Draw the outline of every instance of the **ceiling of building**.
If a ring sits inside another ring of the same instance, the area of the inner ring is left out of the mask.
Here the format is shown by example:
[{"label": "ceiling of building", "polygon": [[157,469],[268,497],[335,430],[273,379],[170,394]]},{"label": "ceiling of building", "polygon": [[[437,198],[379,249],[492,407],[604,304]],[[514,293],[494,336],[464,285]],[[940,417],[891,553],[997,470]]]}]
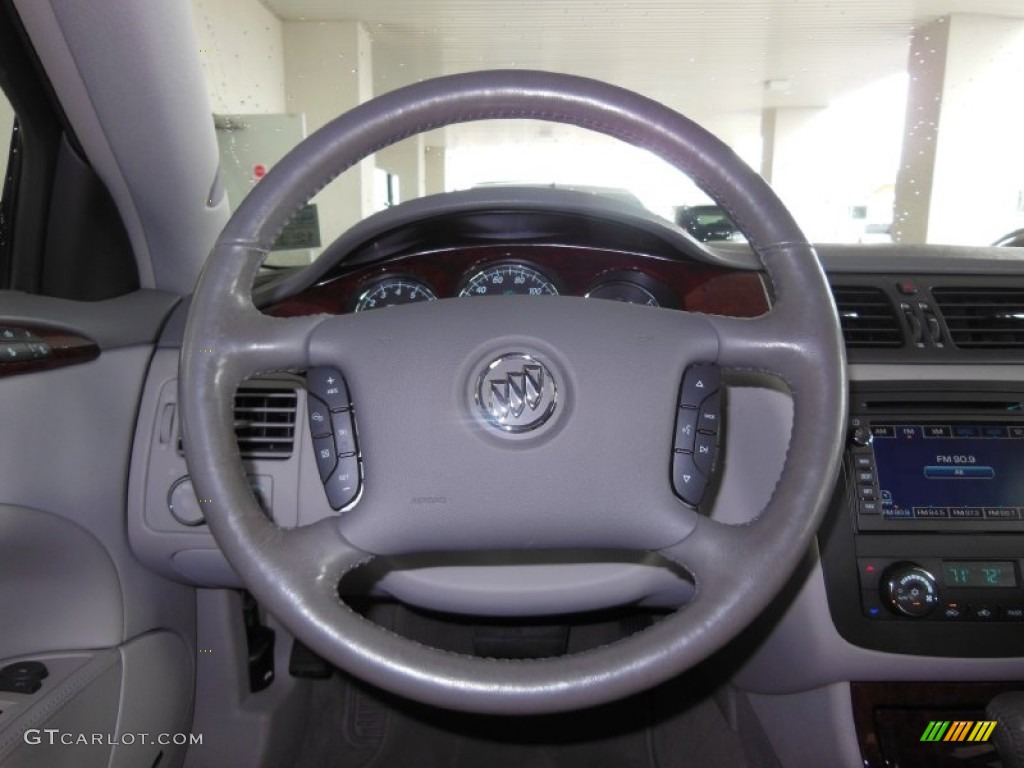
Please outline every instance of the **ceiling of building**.
[{"label": "ceiling of building", "polygon": [[973,13],[1024,18],[1022,0],[641,0],[307,0],[261,0],[283,20],[361,20],[373,38],[375,91],[379,92],[431,76],[478,69],[515,67],[555,70],[591,76],[632,88],[721,130],[736,120],[749,121],[771,106],[824,106],[878,79],[905,70],[912,29],[950,13]]}]

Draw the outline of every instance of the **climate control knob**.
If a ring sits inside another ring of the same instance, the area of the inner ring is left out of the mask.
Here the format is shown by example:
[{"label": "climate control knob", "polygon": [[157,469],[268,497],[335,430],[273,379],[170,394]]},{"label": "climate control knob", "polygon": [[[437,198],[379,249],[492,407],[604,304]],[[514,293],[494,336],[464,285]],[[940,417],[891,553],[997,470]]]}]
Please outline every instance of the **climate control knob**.
[{"label": "climate control knob", "polygon": [[881,580],[881,596],[883,601],[895,614],[919,619],[929,614],[939,602],[938,587],[935,578],[925,569],[913,563],[897,563],[887,570]]}]

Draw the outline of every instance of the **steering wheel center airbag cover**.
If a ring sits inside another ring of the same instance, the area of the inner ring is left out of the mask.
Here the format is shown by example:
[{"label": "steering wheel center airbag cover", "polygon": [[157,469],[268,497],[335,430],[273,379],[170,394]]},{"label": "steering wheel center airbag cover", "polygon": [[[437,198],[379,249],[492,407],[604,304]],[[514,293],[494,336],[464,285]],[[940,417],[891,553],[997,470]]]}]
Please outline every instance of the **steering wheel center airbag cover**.
[{"label": "steering wheel center airbag cover", "polygon": [[550,364],[546,364],[536,355],[519,351],[504,354],[488,362],[477,378],[474,401],[486,423],[505,434],[520,434],[536,430],[544,425],[554,414],[559,405],[560,390]]}]

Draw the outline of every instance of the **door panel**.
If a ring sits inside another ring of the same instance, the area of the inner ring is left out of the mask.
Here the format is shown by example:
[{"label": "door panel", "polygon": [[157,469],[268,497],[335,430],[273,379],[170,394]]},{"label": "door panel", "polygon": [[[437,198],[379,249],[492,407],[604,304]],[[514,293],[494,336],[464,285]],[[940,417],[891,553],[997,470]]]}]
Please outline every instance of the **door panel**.
[{"label": "door panel", "polygon": [[[29,326],[58,329],[96,342],[100,353],[95,359],[58,368],[6,375],[0,365],[0,608],[10,618],[0,635],[0,660],[44,659],[89,650],[91,662],[114,653],[117,662],[87,686],[77,688],[57,709],[76,728],[94,728],[111,736],[125,727],[189,732],[195,664],[195,591],[149,571],[131,553],[126,532],[126,502],[132,446],[142,388],[162,325],[177,298],[150,290],[103,302],[81,303],[0,292],[0,327]],[[98,754],[78,752],[76,765],[151,765],[157,753],[142,755],[123,746]],[[171,749],[161,760],[161,766],[180,764],[184,749]],[[25,712],[48,696],[45,688],[21,704]],[[0,743],[11,736],[10,724],[0,721]],[[80,719],[72,713],[81,710],[90,716]]]}]

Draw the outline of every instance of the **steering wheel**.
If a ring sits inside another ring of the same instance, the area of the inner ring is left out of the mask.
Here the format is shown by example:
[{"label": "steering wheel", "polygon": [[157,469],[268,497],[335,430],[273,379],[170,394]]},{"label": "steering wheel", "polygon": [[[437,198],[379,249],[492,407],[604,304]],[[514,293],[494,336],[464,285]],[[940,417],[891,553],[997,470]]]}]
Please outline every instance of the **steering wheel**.
[{"label": "steering wheel", "polygon": [[[836,311],[816,254],[778,198],[730,149],[695,123],[658,103],[618,87],[567,75],[523,71],[485,71],[430,80],[388,93],[342,115],[302,142],[257,185],[230,219],[205,265],[192,300],[181,356],[179,389],[186,458],[210,531],[249,591],[305,644],[338,667],[392,692],[440,707],[493,714],[532,714],[588,707],[644,690],[697,664],[734,637],[777,595],[807,549],[818,526],[838,467],[846,404],[845,356]],[[502,297],[422,303],[354,315],[270,318],[254,308],[250,294],[256,273],[286,220],[333,177],[370,154],[410,135],[456,123],[497,118],[541,119],[588,128],[650,150],[693,178],[743,230],[774,286],[774,306],[754,320],[710,316],[570,297]],[[697,586],[692,601],[663,621],[614,644],[567,656],[529,661],[476,658],[427,647],[372,624],[339,598],[340,577],[376,555],[528,549],[628,550],[657,553],[691,573]],[[259,372],[307,369],[328,365],[344,371],[356,405],[365,475],[364,495],[354,507],[313,524],[283,530],[262,514],[247,483],[232,429],[234,389],[246,378]],[[731,526],[707,518],[674,497],[671,480],[673,422],[683,373],[693,363],[774,374],[789,386],[794,419],[783,470],[768,502],[749,525]],[[533,398],[558,401],[542,428],[517,432],[484,417],[473,396],[482,370],[511,353],[533,360]],[[558,393],[537,394],[544,373]]]}]

